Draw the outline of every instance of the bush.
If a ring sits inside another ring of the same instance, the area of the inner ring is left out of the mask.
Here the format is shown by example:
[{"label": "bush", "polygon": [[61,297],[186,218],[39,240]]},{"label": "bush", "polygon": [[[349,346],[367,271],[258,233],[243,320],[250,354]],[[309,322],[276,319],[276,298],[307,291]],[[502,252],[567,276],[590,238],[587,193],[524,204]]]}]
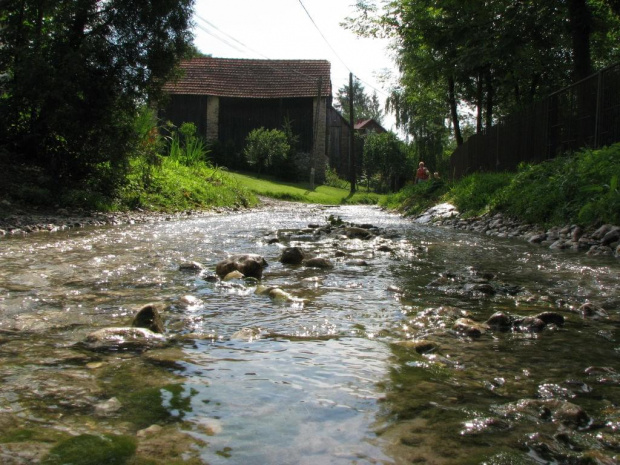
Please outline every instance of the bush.
[{"label": "bush", "polygon": [[350,185],[348,181],[341,179],[335,169],[331,168],[327,168],[325,175],[326,176],[325,181],[325,185],[342,189],[349,189]]},{"label": "bush", "polygon": [[288,157],[290,146],[287,139],[287,135],[282,131],[274,129],[270,130],[263,128],[259,128],[250,132],[246,139],[246,146],[244,152],[247,161],[249,165],[256,167],[259,174],[264,170],[270,170],[285,163]]}]

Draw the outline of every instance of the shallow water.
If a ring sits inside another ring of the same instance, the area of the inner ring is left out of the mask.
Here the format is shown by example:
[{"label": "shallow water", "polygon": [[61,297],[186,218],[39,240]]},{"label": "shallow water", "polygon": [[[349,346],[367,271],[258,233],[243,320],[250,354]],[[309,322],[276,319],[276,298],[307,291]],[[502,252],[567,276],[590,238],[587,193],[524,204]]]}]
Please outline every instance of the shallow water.
[{"label": "shallow water", "polygon": [[[54,445],[80,434],[122,434],[136,439],[138,457],[161,464],[181,460],[215,464],[380,463],[616,463],[620,451],[619,261],[551,251],[528,244],[417,224],[372,207],[313,207],[292,205],[264,210],[159,223],[99,228],[0,240],[0,432],[0,457],[7,463],[37,463]],[[163,303],[169,347],[142,352],[121,351],[93,352],[79,344],[93,329],[129,325],[138,308],[149,302]],[[262,279],[263,285],[278,286],[296,299],[278,302],[258,293],[253,282],[212,283],[205,276],[179,271],[179,264],[195,260],[213,271],[217,262],[234,253],[259,253],[269,262]],[[566,318],[564,326],[549,325],[541,332],[489,330],[472,339],[454,330],[455,320],[464,316],[481,323],[497,310],[523,317],[553,310]],[[382,228],[378,237],[368,240],[314,235],[308,224],[325,225],[329,216]],[[327,270],[285,266],[277,262],[283,247],[293,245],[333,260],[335,267]],[[603,308],[606,313],[586,318],[576,311],[587,300]],[[120,407],[105,409],[110,398],[118,399]],[[583,416],[563,414],[578,405]],[[143,431],[154,424],[164,428],[153,433]]]}]

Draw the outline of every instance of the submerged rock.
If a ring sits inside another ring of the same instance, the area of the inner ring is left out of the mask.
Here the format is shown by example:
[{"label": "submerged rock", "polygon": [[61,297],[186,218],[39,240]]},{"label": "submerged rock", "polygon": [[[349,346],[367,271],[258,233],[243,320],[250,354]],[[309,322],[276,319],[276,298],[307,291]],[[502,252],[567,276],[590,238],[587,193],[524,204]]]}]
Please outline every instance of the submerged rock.
[{"label": "submerged rock", "polygon": [[586,302],[579,307],[578,311],[582,317],[587,318],[595,318],[593,319],[602,318],[607,318],[608,316],[607,312],[601,307],[590,302]]},{"label": "submerged rock", "polygon": [[325,258],[319,257],[312,258],[303,260],[302,264],[307,267],[326,269],[329,268],[333,268],[333,263],[329,260]]},{"label": "submerged rock", "polygon": [[198,273],[202,272],[204,268],[200,263],[193,261],[191,262],[185,262],[180,265],[179,268],[180,271],[189,272],[193,272]]},{"label": "submerged rock", "polygon": [[565,321],[564,317],[559,313],[555,312],[547,311],[549,312],[542,312],[534,317],[541,320],[546,324],[554,324],[558,326],[562,326]]},{"label": "submerged rock", "polygon": [[437,345],[433,342],[425,340],[408,340],[404,341],[400,341],[395,344],[407,348],[415,350],[418,354],[423,354],[431,352],[437,349]]},{"label": "submerged rock", "polygon": [[519,318],[514,321],[514,325],[513,327],[515,331],[534,332],[540,332],[545,328],[546,324],[542,319],[535,317],[526,317],[522,318]]},{"label": "submerged rock", "polygon": [[155,347],[160,347],[166,345],[167,341],[165,337],[146,328],[132,327],[112,327],[98,330],[91,333],[87,336],[83,343],[86,348],[92,350],[112,351],[117,350],[144,350]]},{"label": "submerged rock", "polygon": [[216,266],[216,273],[221,278],[233,271],[238,271],[246,276],[261,279],[263,270],[268,264],[262,256],[255,254],[245,254],[241,255],[235,255],[219,262]]},{"label": "submerged rock", "polygon": [[105,401],[99,403],[94,406],[96,415],[104,417],[106,416],[110,416],[121,410],[122,406],[121,402],[115,397],[113,397]]},{"label": "submerged rock", "polygon": [[513,322],[513,318],[509,315],[502,312],[496,312],[485,322],[489,327],[493,329],[504,330],[504,331],[509,330],[512,326]]},{"label": "submerged rock", "polygon": [[245,278],[245,275],[239,271],[237,269],[226,274],[222,279],[224,281],[228,281]]},{"label": "submerged rock", "polygon": [[364,239],[370,239],[373,235],[368,229],[357,227],[347,227],[344,231],[345,235],[351,239],[355,238]]},{"label": "submerged rock", "polygon": [[259,329],[255,328],[243,328],[239,330],[232,334],[230,338],[233,340],[242,340],[250,342],[261,338],[261,333]]},{"label": "submerged rock", "polygon": [[479,337],[486,332],[489,328],[489,326],[483,323],[479,323],[472,320],[468,318],[460,318],[455,321],[453,328],[456,332],[463,334],[469,337],[475,338]]}]

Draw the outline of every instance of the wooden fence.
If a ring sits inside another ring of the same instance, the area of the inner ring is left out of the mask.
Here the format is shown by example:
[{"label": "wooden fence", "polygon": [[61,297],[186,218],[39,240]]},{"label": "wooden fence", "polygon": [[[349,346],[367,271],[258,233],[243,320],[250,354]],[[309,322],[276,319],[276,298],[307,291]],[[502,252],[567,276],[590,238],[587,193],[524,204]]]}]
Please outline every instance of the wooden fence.
[{"label": "wooden fence", "polygon": [[514,170],[522,162],[538,162],[583,148],[598,148],[620,141],[620,62],[577,83],[554,93],[543,100],[518,113],[503,119],[497,124],[479,134],[473,135],[452,154],[450,161],[451,176],[456,179],[474,172],[491,172]]}]

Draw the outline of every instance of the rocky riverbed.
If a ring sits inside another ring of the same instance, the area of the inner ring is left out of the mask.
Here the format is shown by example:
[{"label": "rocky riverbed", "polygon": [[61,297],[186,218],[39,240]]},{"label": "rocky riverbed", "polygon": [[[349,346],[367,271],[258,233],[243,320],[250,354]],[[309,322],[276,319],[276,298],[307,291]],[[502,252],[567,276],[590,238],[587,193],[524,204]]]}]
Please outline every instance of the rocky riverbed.
[{"label": "rocky riverbed", "polygon": [[0,463],[76,463],[71,453],[112,457],[118,462],[183,463],[367,463],[431,463],[447,465],[467,463],[617,463],[619,450],[618,371],[614,364],[618,350],[618,276],[616,259],[550,252],[521,240],[499,240],[486,234],[430,225],[434,217],[453,214],[451,205],[428,213],[428,226],[373,207],[324,207],[266,201],[261,207],[235,212],[191,212],[176,216],[138,214],[107,219],[101,224],[136,223],[132,226],[98,227],[52,234],[18,233],[0,243]]},{"label": "rocky riverbed", "polygon": [[[416,222],[470,231],[495,237],[520,239],[551,249],[585,253],[589,255],[615,256],[620,259],[620,226],[607,224],[594,228],[584,228],[574,224],[547,228],[537,225],[524,223],[500,213],[493,213],[467,218],[462,217],[453,205],[445,203],[432,208],[415,218]],[[173,221],[190,217],[201,217],[241,211],[240,207],[232,207],[198,211],[194,210],[172,213],[151,212],[138,210],[127,212],[89,212],[81,210],[70,211],[63,208],[45,214],[34,212],[26,213],[18,210],[11,214],[0,218],[0,236],[27,234],[37,232],[54,232],[89,226],[99,226]],[[262,197],[258,209],[267,209],[292,203]]]},{"label": "rocky riverbed", "polygon": [[465,218],[461,217],[455,207],[449,204],[442,204],[432,208],[416,218],[416,222],[433,224],[441,226],[470,231],[495,237],[520,239],[535,244],[557,250],[567,250],[575,252],[584,252],[589,255],[604,256],[614,256],[620,259],[620,226],[607,224],[601,226],[597,228],[583,228],[577,225],[568,225],[545,228],[539,225],[528,224],[509,217],[501,213],[491,213],[476,217]]}]

